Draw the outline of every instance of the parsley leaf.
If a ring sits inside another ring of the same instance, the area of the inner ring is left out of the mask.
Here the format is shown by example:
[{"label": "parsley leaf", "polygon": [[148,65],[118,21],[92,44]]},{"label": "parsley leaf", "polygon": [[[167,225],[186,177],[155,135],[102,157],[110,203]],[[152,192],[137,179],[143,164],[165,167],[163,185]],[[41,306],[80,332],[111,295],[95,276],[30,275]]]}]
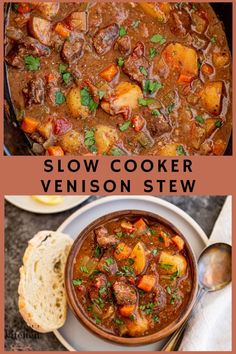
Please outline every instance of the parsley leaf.
[{"label": "parsley leaf", "polygon": [[176,149],[177,155],[181,156],[186,155],[186,153],[183,146],[182,145],[178,145]]},{"label": "parsley leaf", "polygon": [[149,53],[151,59],[152,59],[157,55],[157,51],[156,48],[152,48],[154,47],[150,48]]},{"label": "parsley leaf", "polygon": [[85,87],[80,90],[81,100],[81,104],[84,106],[86,106],[92,111],[96,110],[97,106],[98,108],[98,103],[95,102],[92,98],[89,92],[88,87]]},{"label": "parsley leaf", "polygon": [[121,125],[120,125],[119,129],[121,129],[119,130],[123,132],[129,128],[131,124],[131,121],[127,121],[125,122]]},{"label": "parsley leaf", "polygon": [[141,66],[140,65],[139,69],[141,73],[145,76],[149,75],[148,74],[148,73],[145,67]]},{"label": "parsley leaf", "polygon": [[159,34],[156,34],[152,36],[151,41],[153,43],[158,43],[162,45],[163,44],[167,41],[166,40],[163,36]]},{"label": "parsley leaf", "polygon": [[127,33],[127,32],[124,26],[120,26],[119,31],[119,36],[122,37],[126,35]]},{"label": "parsley leaf", "polygon": [[171,269],[173,266],[172,264],[159,263],[160,268],[167,270]]},{"label": "parsley leaf", "polygon": [[115,146],[111,148],[113,149],[110,150],[110,154],[113,156],[121,156],[126,154],[118,147]]},{"label": "parsley leaf", "polygon": [[218,41],[217,40],[215,36],[212,36],[210,39],[211,43],[214,44]]},{"label": "parsley leaf", "polygon": [[198,123],[203,124],[204,124],[205,120],[203,119],[202,115],[197,115],[196,117],[195,115],[195,119]]},{"label": "parsley leaf", "polygon": [[220,128],[222,125],[222,121],[219,120],[215,122],[215,127]]},{"label": "parsley leaf", "polygon": [[151,114],[155,116],[160,116],[161,114],[159,110],[157,109],[155,109],[151,111]]},{"label": "parsley leaf", "polygon": [[98,90],[98,95],[100,100],[104,97],[105,93],[105,91],[103,90]]},{"label": "parsley leaf", "polygon": [[96,147],[94,133],[95,135],[95,130],[93,129],[87,129],[86,131],[85,129],[85,134],[84,143],[91,152],[95,152],[97,151]]},{"label": "parsley leaf", "polygon": [[55,101],[57,105],[60,105],[64,103],[65,101],[65,96],[61,91],[57,91],[56,93],[55,91]]},{"label": "parsley leaf", "polygon": [[96,245],[96,247],[94,253],[95,257],[98,258],[100,257],[101,253],[101,249],[99,245]]},{"label": "parsley leaf", "polygon": [[27,70],[32,71],[37,71],[40,67],[40,59],[31,55],[26,55],[28,56],[24,56],[24,60],[25,64]]},{"label": "parsley leaf", "polygon": [[67,72],[68,65],[63,64],[59,64],[59,73],[62,74]]},{"label": "parsley leaf", "polygon": [[147,93],[154,94],[154,93],[162,88],[162,84],[160,82],[152,80],[145,80],[144,87],[144,91]]},{"label": "parsley leaf", "polygon": [[167,106],[167,112],[170,113],[174,110],[175,106],[175,103],[174,102],[172,103],[171,104]]},{"label": "parsley leaf", "polygon": [[71,74],[68,72],[62,74],[62,78],[65,84],[68,85],[70,83],[71,79]]},{"label": "parsley leaf", "polygon": [[83,280],[82,282],[82,279],[73,279],[72,282],[74,286],[78,286],[82,284]]},{"label": "parsley leaf", "polygon": [[119,67],[122,67],[124,65],[124,61],[125,61],[122,57],[118,57],[120,58],[117,58],[117,63]]},{"label": "parsley leaf", "polygon": [[152,104],[156,101],[153,99],[149,99],[139,98],[138,101],[139,105],[143,106],[147,106]]}]

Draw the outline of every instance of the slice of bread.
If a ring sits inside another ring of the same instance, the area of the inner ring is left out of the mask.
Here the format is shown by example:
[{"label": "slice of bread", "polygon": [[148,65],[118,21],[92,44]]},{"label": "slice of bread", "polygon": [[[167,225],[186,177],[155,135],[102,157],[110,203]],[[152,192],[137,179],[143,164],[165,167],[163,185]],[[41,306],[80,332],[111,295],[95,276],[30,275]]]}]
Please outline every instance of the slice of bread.
[{"label": "slice of bread", "polygon": [[41,231],[30,240],[23,258],[23,265],[20,269],[20,281],[18,291],[19,295],[19,299],[18,303],[20,312],[27,324],[35,330],[43,333],[50,332],[59,328],[63,325],[66,319],[66,297],[64,285],[64,271],[66,262],[73,240],[67,235],[62,233],[50,231]]}]

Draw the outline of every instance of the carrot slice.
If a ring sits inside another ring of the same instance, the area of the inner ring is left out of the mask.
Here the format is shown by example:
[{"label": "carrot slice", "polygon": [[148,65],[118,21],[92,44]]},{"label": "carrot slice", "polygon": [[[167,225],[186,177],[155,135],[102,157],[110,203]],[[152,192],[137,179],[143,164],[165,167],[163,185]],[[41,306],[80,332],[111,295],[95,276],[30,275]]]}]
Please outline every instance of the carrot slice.
[{"label": "carrot slice", "polygon": [[145,233],[147,230],[147,225],[143,219],[141,218],[136,222],[135,221],[134,226],[137,233],[142,234],[140,233]]},{"label": "carrot slice", "polygon": [[60,146],[50,146],[47,150],[47,151],[50,156],[64,156],[64,152]]},{"label": "carrot slice", "polygon": [[133,313],[135,309],[135,305],[124,305],[120,307],[119,306],[119,311],[122,316],[126,317],[130,317]]},{"label": "carrot slice", "polygon": [[147,292],[150,292],[152,290],[156,283],[156,276],[154,275],[143,275],[138,284],[138,288],[143,290]]},{"label": "carrot slice", "polygon": [[120,260],[127,259],[131,253],[132,249],[123,242],[119,243],[114,253],[114,256],[116,260]]},{"label": "carrot slice", "polygon": [[22,120],[21,128],[25,133],[29,133],[30,134],[36,131],[37,127],[39,123],[37,120],[31,117],[27,116],[28,117],[24,117],[23,122]]},{"label": "carrot slice", "polygon": [[114,77],[118,74],[119,70],[117,66],[118,65],[112,64],[110,65],[101,72],[100,73],[99,75],[105,80],[109,82],[113,80]]},{"label": "carrot slice", "polygon": [[184,246],[184,240],[179,236],[177,235],[171,238],[171,240],[175,243],[177,247],[180,251],[183,250]]},{"label": "carrot slice", "polygon": [[63,23],[59,22],[58,22],[55,27],[54,30],[54,31],[62,37],[64,38],[68,38],[70,35],[70,30],[67,28],[66,27]]}]

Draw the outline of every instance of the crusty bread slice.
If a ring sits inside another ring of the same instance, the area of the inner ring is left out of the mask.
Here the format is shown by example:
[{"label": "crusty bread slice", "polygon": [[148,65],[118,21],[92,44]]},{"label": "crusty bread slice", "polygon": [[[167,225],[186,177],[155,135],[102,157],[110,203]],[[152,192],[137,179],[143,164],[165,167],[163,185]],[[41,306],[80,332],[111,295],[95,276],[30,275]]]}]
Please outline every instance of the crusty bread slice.
[{"label": "crusty bread slice", "polygon": [[23,258],[23,265],[20,269],[20,281],[18,290],[19,296],[19,310],[26,323],[35,330],[43,333],[50,332],[63,326],[66,318],[66,297],[64,285],[64,271],[67,258],[73,241],[68,235],[57,232],[49,231],[41,231],[34,236],[29,242]]}]

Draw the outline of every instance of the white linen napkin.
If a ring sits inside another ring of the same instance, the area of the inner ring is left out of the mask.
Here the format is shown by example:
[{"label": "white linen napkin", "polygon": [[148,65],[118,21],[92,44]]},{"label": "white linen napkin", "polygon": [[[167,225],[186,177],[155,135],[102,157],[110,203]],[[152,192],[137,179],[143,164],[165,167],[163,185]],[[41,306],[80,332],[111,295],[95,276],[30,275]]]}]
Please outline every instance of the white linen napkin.
[{"label": "white linen napkin", "polygon": [[[232,351],[232,288],[231,284],[218,291],[206,294],[201,300],[195,309],[186,329],[184,335],[179,351]],[[223,242],[231,244],[232,234],[232,197],[228,196],[215,224],[211,235],[209,239],[209,245],[218,242]]]}]

